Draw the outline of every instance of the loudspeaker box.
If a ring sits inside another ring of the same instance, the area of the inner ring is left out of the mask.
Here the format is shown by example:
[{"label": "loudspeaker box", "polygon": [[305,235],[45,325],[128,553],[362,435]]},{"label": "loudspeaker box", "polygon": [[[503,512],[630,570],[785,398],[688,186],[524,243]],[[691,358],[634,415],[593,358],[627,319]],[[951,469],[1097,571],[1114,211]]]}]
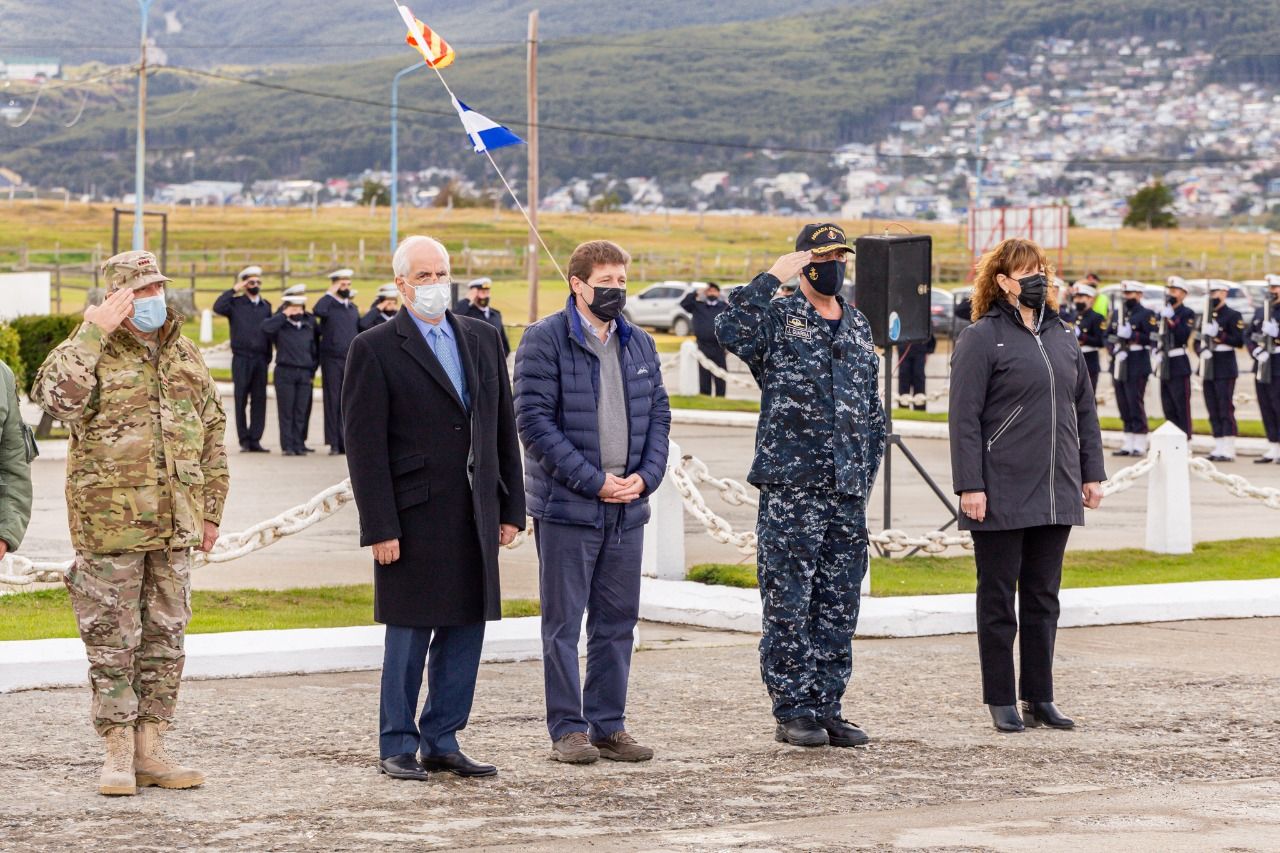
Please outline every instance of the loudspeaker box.
[{"label": "loudspeaker box", "polygon": [[931,333],[931,237],[927,235],[895,235],[891,236],[861,236],[856,239],[855,280],[856,307],[869,319],[874,343],[881,348],[897,344],[927,342]]}]

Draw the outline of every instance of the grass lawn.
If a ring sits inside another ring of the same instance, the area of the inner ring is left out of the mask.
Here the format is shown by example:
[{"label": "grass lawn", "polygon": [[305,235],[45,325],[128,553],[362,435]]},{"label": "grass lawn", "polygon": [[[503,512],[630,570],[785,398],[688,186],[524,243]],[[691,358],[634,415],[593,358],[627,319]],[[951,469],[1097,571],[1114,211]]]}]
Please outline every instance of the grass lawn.
[{"label": "grass lawn", "polygon": [[[1216,580],[1242,580],[1280,577],[1280,539],[1258,538],[1199,543],[1191,555],[1159,555],[1136,549],[1084,551],[1068,551],[1065,556],[1063,586],[1074,588]],[[976,570],[972,555],[954,557],[872,558],[871,579],[873,596],[885,596],[972,593],[975,589]],[[699,582],[756,589],[756,566],[752,564],[702,564],[690,570],[688,579]]]},{"label": "grass lawn", "polygon": [[[242,590],[221,592],[196,590],[192,594],[193,617],[187,633],[211,633],[253,630],[342,627],[372,624],[373,585],[350,585],[276,591]],[[0,596],[0,641],[77,637],[78,633],[67,593],[63,588]],[[514,599],[503,601],[503,615],[508,618],[539,615],[539,603],[533,600]]]}]

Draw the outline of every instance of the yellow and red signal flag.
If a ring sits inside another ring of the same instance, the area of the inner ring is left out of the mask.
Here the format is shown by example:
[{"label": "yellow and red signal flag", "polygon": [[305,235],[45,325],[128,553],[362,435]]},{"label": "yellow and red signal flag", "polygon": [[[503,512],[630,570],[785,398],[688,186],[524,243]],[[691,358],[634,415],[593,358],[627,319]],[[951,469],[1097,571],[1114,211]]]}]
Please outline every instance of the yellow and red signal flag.
[{"label": "yellow and red signal flag", "polygon": [[456,57],[454,50],[446,41],[420,20],[416,19],[406,6],[399,6],[401,14],[409,28],[406,43],[418,50],[429,66],[439,69],[451,65]]}]

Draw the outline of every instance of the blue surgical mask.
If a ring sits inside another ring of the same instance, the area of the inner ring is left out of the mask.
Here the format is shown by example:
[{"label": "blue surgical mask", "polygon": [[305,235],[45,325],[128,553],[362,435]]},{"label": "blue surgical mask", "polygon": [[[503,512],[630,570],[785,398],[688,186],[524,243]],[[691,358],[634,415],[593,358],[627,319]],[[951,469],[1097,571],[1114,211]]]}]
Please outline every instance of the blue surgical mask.
[{"label": "blue surgical mask", "polygon": [[167,318],[167,307],[164,295],[137,299],[133,303],[134,311],[132,319],[133,325],[140,331],[146,333],[154,332],[162,327]]}]

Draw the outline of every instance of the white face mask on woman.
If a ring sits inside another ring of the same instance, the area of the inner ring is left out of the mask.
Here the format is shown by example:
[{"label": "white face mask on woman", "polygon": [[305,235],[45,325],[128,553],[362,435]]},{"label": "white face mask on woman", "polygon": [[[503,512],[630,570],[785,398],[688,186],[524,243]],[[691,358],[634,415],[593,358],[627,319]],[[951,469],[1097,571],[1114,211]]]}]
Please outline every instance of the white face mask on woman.
[{"label": "white face mask on woman", "polygon": [[443,316],[448,308],[451,297],[451,291],[450,284],[446,282],[419,286],[414,287],[415,295],[413,307],[416,312],[429,319],[433,320]]}]

